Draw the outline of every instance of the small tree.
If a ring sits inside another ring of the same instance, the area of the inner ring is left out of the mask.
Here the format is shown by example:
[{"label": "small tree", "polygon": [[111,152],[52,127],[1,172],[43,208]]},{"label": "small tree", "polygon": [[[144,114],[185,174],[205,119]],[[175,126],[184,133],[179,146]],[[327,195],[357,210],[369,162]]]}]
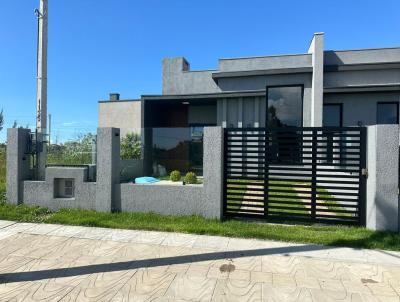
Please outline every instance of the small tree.
[{"label": "small tree", "polygon": [[141,138],[139,134],[133,133],[129,133],[124,137],[122,138],[121,143],[121,159],[140,159],[141,155]]}]

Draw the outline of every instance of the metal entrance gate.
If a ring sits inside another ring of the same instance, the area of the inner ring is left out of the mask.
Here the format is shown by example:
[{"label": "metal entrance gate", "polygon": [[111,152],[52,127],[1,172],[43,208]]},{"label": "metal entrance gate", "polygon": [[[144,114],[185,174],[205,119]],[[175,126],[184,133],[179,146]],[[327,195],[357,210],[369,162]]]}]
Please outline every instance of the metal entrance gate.
[{"label": "metal entrance gate", "polygon": [[365,201],[366,129],[362,127],[290,127],[274,129],[262,128],[233,128],[225,129],[224,143],[225,147],[224,174],[224,217],[250,217],[284,221],[299,220],[307,222],[314,222],[365,225]]}]

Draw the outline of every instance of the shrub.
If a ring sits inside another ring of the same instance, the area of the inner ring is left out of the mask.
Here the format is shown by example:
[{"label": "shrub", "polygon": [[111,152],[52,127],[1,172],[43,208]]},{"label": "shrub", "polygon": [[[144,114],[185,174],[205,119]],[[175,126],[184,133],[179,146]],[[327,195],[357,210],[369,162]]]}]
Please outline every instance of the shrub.
[{"label": "shrub", "polygon": [[196,184],[197,182],[197,175],[193,172],[188,172],[185,177],[184,179],[185,183],[190,184]]},{"label": "shrub", "polygon": [[170,180],[174,182],[180,181],[181,177],[181,173],[177,170],[175,170],[171,172],[170,176]]},{"label": "shrub", "polygon": [[141,137],[139,134],[135,133],[128,133],[121,141],[121,159],[127,160],[130,159],[140,159],[141,155]]}]

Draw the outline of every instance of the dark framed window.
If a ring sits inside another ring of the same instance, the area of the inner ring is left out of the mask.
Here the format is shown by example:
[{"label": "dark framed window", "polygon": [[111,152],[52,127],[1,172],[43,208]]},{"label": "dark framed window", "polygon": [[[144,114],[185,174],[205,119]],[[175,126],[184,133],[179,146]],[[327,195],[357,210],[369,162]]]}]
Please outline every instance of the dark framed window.
[{"label": "dark framed window", "polygon": [[343,119],[342,121],[343,115],[343,108],[342,104],[324,104],[323,107],[323,126],[328,127],[342,127],[343,125]]},{"label": "dark framed window", "polygon": [[304,85],[291,85],[289,86],[267,86],[266,90],[267,102],[267,106],[266,123],[267,127],[301,127],[303,124],[303,95]]},{"label": "dark framed window", "polygon": [[[266,124],[268,128],[302,127],[303,123],[303,93],[304,87],[301,85],[291,85],[289,86],[267,86],[266,91],[267,103]],[[269,144],[268,153],[269,161],[279,164],[300,164],[302,160],[302,137],[301,133],[280,131],[271,135]]]},{"label": "dark framed window", "polygon": [[399,122],[399,106],[398,102],[378,102],[377,105],[377,124],[398,124]]},{"label": "dark framed window", "polygon": [[[335,104],[323,104],[323,127],[342,127],[343,125],[342,117],[343,113],[343,108],[342,104],[339,103]],[[341,142],[334,142],[335,133],[330,131],[326,131],[328,132],[324,132],[325,136],[324,138],[325,140],[326,162],[332,163],[334,159],[334,151],[338,151],[341,147]],[[337,155],[336,160],[341,160]]]}]

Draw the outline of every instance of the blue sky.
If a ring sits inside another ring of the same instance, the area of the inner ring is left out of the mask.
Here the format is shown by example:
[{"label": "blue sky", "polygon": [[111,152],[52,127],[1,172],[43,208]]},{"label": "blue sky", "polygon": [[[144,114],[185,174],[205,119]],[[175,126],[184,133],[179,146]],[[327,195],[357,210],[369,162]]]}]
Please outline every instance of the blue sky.
[{"label": "blue sky", "polygon": [[[191,69],[209,69],[217,67],[217,59],[221,57],[251,56],[272,54],[301,53],[306,51],[313,32],[325,31],[325,49],[345,49],[400,46],[400,0],[362,1],[352,0],[321,1],[209,0],[196,1],[180,0],[171,1],[165,0],[49,0],[48,112],[52,114],[54,134],[61,139],[94,130],[97,124],[97,101],[108,97],[108,92],[120,92],[122,98],[135,98],[143,94],[161,94],[161,61],[164,56],[185,56],[191,64]],[[40,0],[2,0],[0,24],[0,111],[3,107],[7,128],[16,120],[20,124],[34,126],[36,60],[36,19],[33,12]],[[4,141],[5,130],[0,132],[0,141]]]}]

